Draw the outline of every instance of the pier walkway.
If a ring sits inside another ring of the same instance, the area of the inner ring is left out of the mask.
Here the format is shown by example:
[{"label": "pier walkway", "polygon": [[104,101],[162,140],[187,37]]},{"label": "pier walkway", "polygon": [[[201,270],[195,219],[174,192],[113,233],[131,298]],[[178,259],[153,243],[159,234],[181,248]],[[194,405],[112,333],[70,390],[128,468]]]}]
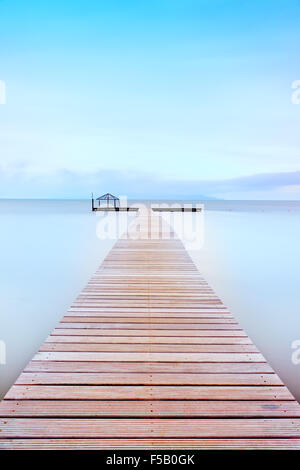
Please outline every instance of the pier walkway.
[{"label": "pier walkway", "polygon": [[0,405],[0,449],[300,449],[300,406],[234,318],[202,277],[180,240],[173,234],[168,238],[169,228],[159,214],[140,212],[135,220],[140,226],[132,225],[129,238],[123,237],[118,240],[97,271],[8,392]]}]

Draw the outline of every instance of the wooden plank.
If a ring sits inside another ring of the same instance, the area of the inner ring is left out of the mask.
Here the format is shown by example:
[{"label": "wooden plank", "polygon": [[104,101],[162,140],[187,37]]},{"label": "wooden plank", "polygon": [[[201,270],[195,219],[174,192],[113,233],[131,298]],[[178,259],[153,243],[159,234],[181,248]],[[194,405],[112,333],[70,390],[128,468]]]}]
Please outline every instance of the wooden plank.
[{"label": "wooden plank", "polygon": [[69,438],[99,437],[142,438],[168,437],[172,438],[181,437],[195,438],[200,437],[249,437],[278,438],[282,437],[297,438],[300,432],[300,419],[296,418],[268,419],[270,418],[252,419],[204,419],[155,419],[104,419],[98,418],[92,419],[62,418],[58,419],[38,418],[6,418],[0,420],[1,438],[39,437],[43,435],[44,437]]},{"label": "wooden plank", "polygon": [[225,405],[223,401],[208,401],[210,400],[189,401],[171,400],[167,401],[135,400],[85,400],[66,400],[62,401],[58,400],[4,400],[0,405],[0,417],[7,417],[81,417],[182,417],[186,418],[191,417],[251,417],[300,417],[300,407],[296,401],[278,401],[274,402],[259,400],[261,401],[231,401],[227,400]]},{"label": "wooden plank", "polygon": [[60,373],[56,372],[52,373],[48,372],[40,373],[30,373],[26,372],[21,374],[15,383],[16,385],[27,384],[88,384],[120,384],[131,384],[184,385],[257,385],[284,385],[276,374],[224,374],[220,373],[218,374],[208,373],[210,374],[166,373],[116,373],[107,372],[105,373]]},{"label": "wooden plank", "polygon": [[70,385],[66,386],[62,385],[58,386],[46,385],[13,385],[4,398],[17,400],[24,399],[44,399],[48,400],[52,398],[59,400],[81,399],[90,400],[113,399],[117,400],[124,399],[132,399],[151,400],[155,399],[162,400],[176,399],[181,400],[295,400],[290,392],[283,386],[210,386],[144,386],[140,385],[134,386],[121,385],[99,386],[95,385],[91,386],[85,385],[76,386]]},{"label": "wooden plank", "polygon": [[173,330],[191,330],[195,329],[200,330],[200,329],[207,330],[228,330],[232,331],[241,329],[238,324],[211,324],[207,323],[199,324],[192,323],[186,324],[165,324],[161,323],[157,324],[149,322],[144,324],[126,323],[112,323],[90,322],[79,322],[77,318],[76,322],[60,322],[61,327],[66,329],[69,328],[109,329],[128,329],[141,330],[146,329],[149,335],[149,330]]},{"label": "wooden plank", "polygon": [[265,362],[264,357],[259,353],[176,353],[162,353],[150,352],[148,353],[142,352],[70,352],[39,352],[34,356],[32,360],[72,361],[92,361],[101,362],[106,361],[147,362],[159,362],[163,361],[168,362]]},{"label": "wooden plank", "polygon": [[110,320],[113,318],[120,318],[124,319],[129,317],[139,319],[147,318],[147,321],[154,318],[164,320],[168,319],[168,323],[172,319],[184,319],[186,318],[190,320],[194,318],[199,319],[217,319],[219,320],[224,319],[228,320],[233,318],[230,314],[226,313],[220,313],[216,312],[212,313],[208,312],[204,313],[187,313],[183,312],[179,313],[175,312],[147,312],[147,314],[142,312],[122,312],[118,311],[102,312],[94,311],[93,312],[91,308],[89,311],[74,311],[70,312],[64,317],[90,317],[101,318],[101,320],[109,315]]},{"label": "wooden plank", "polygon": [[179,353],[184,352],[201,353],[205,352],[226,353],[245,353],[258,352],[257,348],[253,345],[226,345],[206,344],[202,345],[196,344],[191,345],[179,344],[175,345],[171,344],[155,344],[151,343],[145,344],[122,344],[118,343],[110,344],[102,344],[104,343],[96,344],[91,343],[85,344],[79,344],[75,342],[69,343],[45,343],[40,349],[40,351],[58,351],[81,352],[79,351],[88,352],[106,352],[104,351],[113,352],[169,352],[173,353],[175,352]]},{"label": "wooden plank", "polygon": [[258,438],[244,439],[239,438],[233,439],[215,438],[211,439],[207,438],[199,439],[172,439],[168,438],[156,439],[149,437],[146,439],[133,439],[129,438],[123,439],[109,439],[105,438],[101,439],[94,438],[90,439],[80,439],[76,438],[68,439],[12,439],[0,440],[0,449],[5,450],[20,450],[24,449],[43,450],[61,450],[65,449],[72,450],[129,450],[135,449],[140,450],[151,450],[155,449],[170,450],[300,450],[300,438],[274,439],[267,438],[257,439]]},{"label": "wooden plank", "polygon": [[241,374],[248,373],[259,374],[274,373],[269,364],[265,363],[197,363],[163,362],[95,362],[83,361],[79,362],[67,361],[31,361],[25,368],[25,372],[85,372],[109,372],[144,373],[146,372],[153,373],[235,373]]},{"label": "wooden plank", "polygon": [[151,324],[151,326],[154,324],[170,324],[174,325],[179,324],[188,324],[190,323],[194,325],[199,324],[204,324],[206,325],[211,324],[216,325],[220,324],[225,325],[237,325],[236,321],[229,318],[196,318],[198,317],[190,318],[186,318],[182,317],[178,318],[162,318],[164,317],[156,318],[150,315],[146,316],[134,317],[124,317],[120,316],[116,317],[82,316],[76,315],[78,316],[64,316],[60,323],[68,323],[66,322],[77,323],[81,322],[84,323],[90,322],[101,323],[115,323],[122,324],[120,323],[129,324],[134,323]]},{"label": "wooden plank", "polygon": [[240,330],[209,330],[211,329],[203,330],[162,330],[147,329],[138,331],[131,329],[125,329],[121,330],[115,329],[100,329],[96,328],[90,329],[86,328],[82,328],[82,324],[79,328],[65,327],[59,325],[53,330],[53,335],[71,335],[96,336],[94,335],[103,336],[143,336],[151,338],[162,336],[191,337],[241,337],[248,338],[244,331]]},{"label": "wooden plank", "polygon": [[50,335],[45,341],[45,343],[72,343],[95,344],[159,344],[184,345],[236,345],[249,345],[253,344],[249,338],[245,337],[179,337],[157,336],[153,337],[145,336],[124,336],[120,337],[116,336],[88,336],[84,335],[80,336],[70,335],[62,336]]}]

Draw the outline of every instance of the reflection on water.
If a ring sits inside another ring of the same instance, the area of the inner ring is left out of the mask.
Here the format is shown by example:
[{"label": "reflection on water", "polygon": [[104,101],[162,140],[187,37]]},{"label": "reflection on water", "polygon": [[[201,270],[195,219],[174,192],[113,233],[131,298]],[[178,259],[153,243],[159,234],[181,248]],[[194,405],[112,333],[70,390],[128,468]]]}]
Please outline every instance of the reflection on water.
[{"label": "reflection on water", "polygon": [[295,340],[300,340],[300,247],[299,243],[300,225],[300,202],[262,203],[215,202],[206,204],[205,221],[205,239],[203,249],[199,251],[190,251],[191,255],[201,271],[223,301],[230,309],[245,330],[295,396],[300,402],[300,365],[292,361],[293,352],[292,345]]},{"label": "reflection on water", "polygon": [[113,244],[115,240],[98,239],[96,235],[97,226],[100,219],[90,211],[89,202],[85,201],[0,201],[0,219],[1,223],[0,238],[0,293],[1,297],[0,314],[0,340],[4,341],[6,346],[6,365],[0,365],[0,397],[5,393],[34,354],[89,279]]},{"label": "reflection on water", "polygon": [[[187,245],[200,270],[249,335],[294,394],[300,401],[300,364],[292,363],[292,343],[300,338],[300,295],[299,291],[300,281],[299,259],[300,203],[292,202],[253,202],[205,201],[204,232],[198,229],[199,247]],[[0,260],[1,264],[0,279],[1,306],[0,311],[0,338],[6,345],[6,365],[0,365],[0,394],[4,394],[30,359],[90,277],[113,244],[114,240],[98,239],[96,235],[97,225],[100,219],[90,211],[90,201],[0,201]],[[198,214],[184,214],[186,218],[185,227],[198,227],[195,218],[204,216]],[[175,229],[179,219],[173,221]],[[113,213],[110,217],[120,217]]]}]

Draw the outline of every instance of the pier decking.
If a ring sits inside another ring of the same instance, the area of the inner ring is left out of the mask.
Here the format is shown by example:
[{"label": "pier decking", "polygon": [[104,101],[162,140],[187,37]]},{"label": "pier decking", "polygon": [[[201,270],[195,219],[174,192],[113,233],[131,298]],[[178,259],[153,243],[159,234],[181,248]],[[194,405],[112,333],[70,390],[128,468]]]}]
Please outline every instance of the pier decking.
[{"label": "pier decking", "polygon": [[152,213],[139,213],[140,231],[133,225],[130,239],[122,238],[118,240],[95,274],[6,395],[0,406],[0,449],[296,449],[300,449],[300,406],[234,318],[202,277],[180,240],[172,235],[171,239],[165,237],[165,232],[170,230],[159,215]]}]

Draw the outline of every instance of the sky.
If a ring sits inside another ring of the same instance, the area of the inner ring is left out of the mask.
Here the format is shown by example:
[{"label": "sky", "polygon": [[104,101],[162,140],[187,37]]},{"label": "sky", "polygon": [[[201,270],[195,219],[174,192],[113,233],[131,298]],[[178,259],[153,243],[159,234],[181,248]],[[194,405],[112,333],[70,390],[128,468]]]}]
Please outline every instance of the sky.
[{"label": "sky", "polygon": [[166,197],[240,199],[300,199],[300,103],[300,65],[299,58],[300,30],[299,26],[300,2],[295,0],[153,0],[85,0],[45,1],[0,0],[0,84],[5,82],[5,104],[0,104],[0,198],[86,198],[93,191],[97,194],[108,192],[134,197],[157,198]]}]

